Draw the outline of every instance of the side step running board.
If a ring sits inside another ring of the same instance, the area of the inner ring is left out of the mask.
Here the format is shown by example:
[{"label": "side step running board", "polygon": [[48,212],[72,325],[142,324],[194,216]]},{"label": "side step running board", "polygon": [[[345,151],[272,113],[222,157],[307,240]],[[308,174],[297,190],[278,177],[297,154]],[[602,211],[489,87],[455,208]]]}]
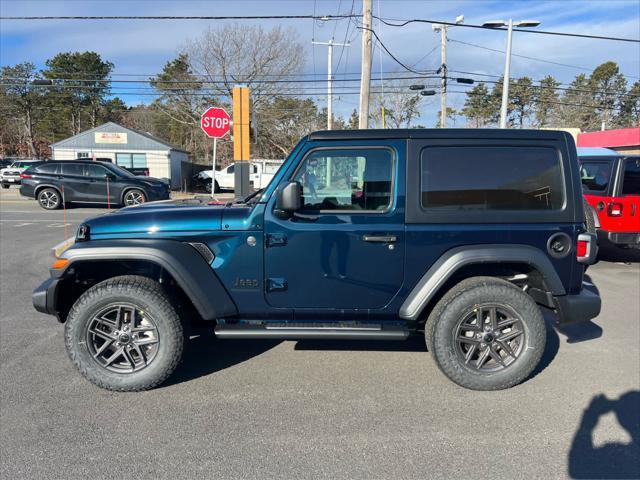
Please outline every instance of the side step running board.
[{"label": "side step running board", "polygon": [[221,338],[245,339],[260,338],[291,340],[314,339],[337,339],[360,340],[405,340],[410,333],[407,329],[399,327],[340,327],[324,326],[296,327],[235,324],[225,324],[215,327],[216,337]]}]

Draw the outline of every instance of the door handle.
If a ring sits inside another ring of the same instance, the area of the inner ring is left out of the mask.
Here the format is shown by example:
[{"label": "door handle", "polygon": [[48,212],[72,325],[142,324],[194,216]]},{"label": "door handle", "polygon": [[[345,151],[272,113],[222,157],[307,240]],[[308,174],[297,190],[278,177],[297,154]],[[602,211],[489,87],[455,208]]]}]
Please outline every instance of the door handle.
[{"label": "door handle", "polygon": [[398,238],[394,235],[369,235],[365,234],[364,236],[363,234],[362,240],[366,242],[383,243],[389,243],[396,242]]}]

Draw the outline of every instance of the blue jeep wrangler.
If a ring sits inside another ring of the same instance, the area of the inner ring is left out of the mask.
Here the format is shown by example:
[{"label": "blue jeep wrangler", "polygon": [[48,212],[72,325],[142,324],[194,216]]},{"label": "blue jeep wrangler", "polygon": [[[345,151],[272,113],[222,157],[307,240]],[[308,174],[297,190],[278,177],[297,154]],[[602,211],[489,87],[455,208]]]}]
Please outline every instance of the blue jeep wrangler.
[{"label": "blue jeep wrangler", "polygon": [[50,278],[32,293],[36,310],[56,315],[65,325],[66,348],[73,363],[86,378],[102,388],[133,392],[157,386],[170,376],[180,362],[189,325],[208,323],[218,338],[400,340],[421,332],[438,366],[452,381],[466,388],[481,390],[506,389],[526,379],[538,364],[545,348],[546,330],[542,309],[554,310],[559,324],[590,320],[600,314],[600,296],[583,287],[584,266],[594,262],[597,248],[593,235],[586,232],[578,163],[573,138],[564,132],[515,130],[409,130],[322,131],[301,139],[268,187],[241,200],[221,206],[197,200],[159,202],[126,208],[91,219],[81,225],[74,240],[58,247]]}]

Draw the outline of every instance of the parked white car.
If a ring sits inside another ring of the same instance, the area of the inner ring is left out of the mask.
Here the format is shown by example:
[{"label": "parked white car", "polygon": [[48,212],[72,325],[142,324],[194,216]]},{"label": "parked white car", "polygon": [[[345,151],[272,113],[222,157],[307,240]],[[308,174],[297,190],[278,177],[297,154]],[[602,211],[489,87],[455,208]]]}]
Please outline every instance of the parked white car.
[{"label": "parked white car", "polygon": [[20,174],[29,167],[41,162],[40,160],[17,160],[12,163],[9,167],[4,168],[0,170],[0,181],[3,188],[8,188],[12,185],[20,185]]},{"label": "parked white car", "polygon": [[[266,187],[282,164],[283,160],[252,160],[250,170],[250,183],[254,189],[260,189]],[[202,171],[199,175],[202,180],[213,180],[215,185],[214,193],[223,190],[234,190],[235,182],[235,162],[222,169],[215,171],[215,177],[212,170]],[[208,183],[207,188],[210,192],[210,187],[211,183]]]}]

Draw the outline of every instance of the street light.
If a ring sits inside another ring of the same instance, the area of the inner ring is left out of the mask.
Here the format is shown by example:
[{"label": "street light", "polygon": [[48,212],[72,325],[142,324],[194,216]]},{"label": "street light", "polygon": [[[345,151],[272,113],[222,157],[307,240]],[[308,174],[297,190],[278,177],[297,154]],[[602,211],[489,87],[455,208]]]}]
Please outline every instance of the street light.
[{"label": "street light", "polygon": [[497,28],[507,26],[508,28],[507,42],[504,73],[502,98],[500,118],[500,128],[507,128],[507,112],[510,70],[510,63],[512,40],[512,35],[513,27],[537,27],[542,22],[535,20],[525,20],[517,22],[514,22],[512,18],[507,21],[499,20],[495,20],[483,23],[483,27],[492,28]]}]

